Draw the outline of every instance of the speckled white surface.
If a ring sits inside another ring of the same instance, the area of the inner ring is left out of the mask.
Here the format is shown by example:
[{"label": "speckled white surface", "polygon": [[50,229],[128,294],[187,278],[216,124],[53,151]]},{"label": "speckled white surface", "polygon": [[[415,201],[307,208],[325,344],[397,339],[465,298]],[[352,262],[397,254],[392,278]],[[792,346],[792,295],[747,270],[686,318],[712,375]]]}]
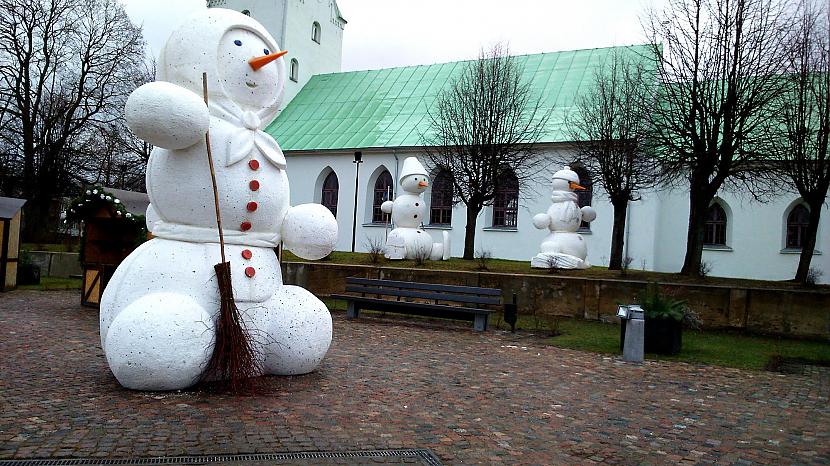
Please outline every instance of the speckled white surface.
[{"label": "speckled white surface", "polygon": [[[103,295],[100,308],[101,342],[112,372],[124,387],[142,390],[170,390],[184,388],[198,381],[211,354],[219,297],[214,265],[221,260],[204,134],[209,125],[223,226],[235,300],[266,374],[303,374],[315,369],[327,352],[332,336],[331,316],[323,303],[304,289],[283,285],[279,263],[273,249],[284,239],[286,247],[302,257],[320,258],[332,251],[338,233],[335,219],[325,206],[307,204],[290,208],[286,163],[278,144],[261,130],[275,115],[285,77],[282,57],[255,71],[247,62],[251,57],[280,50],[272,37],[254,19],[231,10],[207,9],[190,17],[171,35],[160,56],[157,82],[140,87],[130,99],[126,109],[129,127],[139,136],[157,145],[148,163],[147,186],[151,203],[147,213],[148,226],[156,237],[140,246],[118,266]],[[210,103],[207,107],[201,100],[201,72],[208,72]]]}]

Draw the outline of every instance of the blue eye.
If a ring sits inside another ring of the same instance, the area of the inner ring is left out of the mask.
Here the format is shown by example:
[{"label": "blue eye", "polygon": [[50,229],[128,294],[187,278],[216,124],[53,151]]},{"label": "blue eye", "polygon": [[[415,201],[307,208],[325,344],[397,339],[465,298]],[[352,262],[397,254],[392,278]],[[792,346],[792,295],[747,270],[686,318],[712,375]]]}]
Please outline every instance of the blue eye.
[{"label": "blue eye", "polygon": [[237,46],[241,46],[242,44],[243,43],[239,40],[235,40],[234,43]]},{"label": "blue eye", "polygon": [[267,49],[265,49],[263,50],[265,55],[269,55],[270,53],[271,52]]}]

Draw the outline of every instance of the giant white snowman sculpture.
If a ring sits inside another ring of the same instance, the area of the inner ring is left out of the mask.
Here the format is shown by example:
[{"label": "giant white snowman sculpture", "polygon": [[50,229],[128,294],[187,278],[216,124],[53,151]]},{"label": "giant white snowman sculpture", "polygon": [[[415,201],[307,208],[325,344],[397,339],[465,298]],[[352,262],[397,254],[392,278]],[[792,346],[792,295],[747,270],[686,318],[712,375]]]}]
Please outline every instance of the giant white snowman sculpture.
[{"label": "giant white snowman sculpture", "polygon": [[[272,249],[280,243],[303,258],[322,258],[332,250],[338,233],[335,219],[325,207],[311,203],[290,208],[286,161],[278,145],[261,129],[275,116],[283,91],[285,68],[278,46],[263,26],[244,14],[222,9],[208,9],[191,16],[169,37],[159,59],[157,81],[140,87],[130,97],[125,109],[128,126],[136,135],[156,146],[148,162],[146,183],[151,203],[148,213],[154,238],[137,248],[115,271],[100,302],[100,340],[112,372],[124,387],[147,390],[168,390],[188,387],[199,380],[211,355],[219,298],[213,265],[221,261],[210,172],[206,156],[205,134],[209,128],[218,188],[219,202],[235,300],[246,328],[253,336],[253,348],[263,374],[302,374],[314,370],[327,352],[332,336],[332,319],[325,305],[305,289],[282,284],[280,265]],[[201,98],[203,71],[208,75],[209,107]]]},{"label": "giant white snowman sculpture", "polygon": [[541,252],[532,258],[531,267],[538,268],[583,269],[591,267],[587,258],[587,247],[584,240],[580,234],[576,233],[583,221],[590,222],[596,218],[596,211],[590,206],[579,207],[577,201],[577,194],[573,191],[586,189],[579,185],[579,176],[567,166],[553,174],[551,204],[547,212],[535,215],[533,219],[534,226],[539,229],[547,229],[551,232],[545,237],[541,245]]},{"label": "giant white snowman sculpture", "polygon": [[386,201],[381,206],[381,210],[386,213],[391,213],[392,221],[396,227],[388,234],[384,254],[387,259],[417,259],[446,260],[450,258],[449,236],[447,232],[443,232],[443,243],[433,243],[431,236],[420,227],[424,220],[427,210],[422,195],[429,185],[429,179],[425,169],[416,157],[408,157],[403,164],[399,180],[399,186],[404,192],[396,197],[394,201]]}]

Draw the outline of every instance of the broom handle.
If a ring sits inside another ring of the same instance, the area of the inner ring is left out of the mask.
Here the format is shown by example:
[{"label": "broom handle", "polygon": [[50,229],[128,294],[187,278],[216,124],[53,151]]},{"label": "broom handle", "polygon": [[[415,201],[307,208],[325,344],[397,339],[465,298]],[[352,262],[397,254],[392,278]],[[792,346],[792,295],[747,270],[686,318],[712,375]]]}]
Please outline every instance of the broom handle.
[{"label": "broom handle", "polygon": [[[224,239],[219,204],[219,200],[217,184],[212,156],[209,131],[209,129],[205,135],[206,146],[212,184],[216,217],[219,235],[221,259],[222,263],[226,263],[225,252]],[[203,87],[203,95],[205,104],[208,105],[208,93],[207,74],[205,71],[202,75]]]}]

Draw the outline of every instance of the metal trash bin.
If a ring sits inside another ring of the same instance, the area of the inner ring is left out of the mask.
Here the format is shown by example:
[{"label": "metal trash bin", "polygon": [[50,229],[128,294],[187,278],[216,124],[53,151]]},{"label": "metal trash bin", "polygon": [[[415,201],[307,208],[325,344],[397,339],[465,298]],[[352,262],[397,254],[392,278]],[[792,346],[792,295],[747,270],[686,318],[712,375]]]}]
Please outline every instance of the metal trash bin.
[{"label": "metal trash bin", "polygon": [[639,305],[634,304],[630,305],[619,305],[617,315],[621,320],[621,350],[623,353],[623,360],[630,362],[643,362],[644,358],[644,348],[645,330],[644,311]]}]

